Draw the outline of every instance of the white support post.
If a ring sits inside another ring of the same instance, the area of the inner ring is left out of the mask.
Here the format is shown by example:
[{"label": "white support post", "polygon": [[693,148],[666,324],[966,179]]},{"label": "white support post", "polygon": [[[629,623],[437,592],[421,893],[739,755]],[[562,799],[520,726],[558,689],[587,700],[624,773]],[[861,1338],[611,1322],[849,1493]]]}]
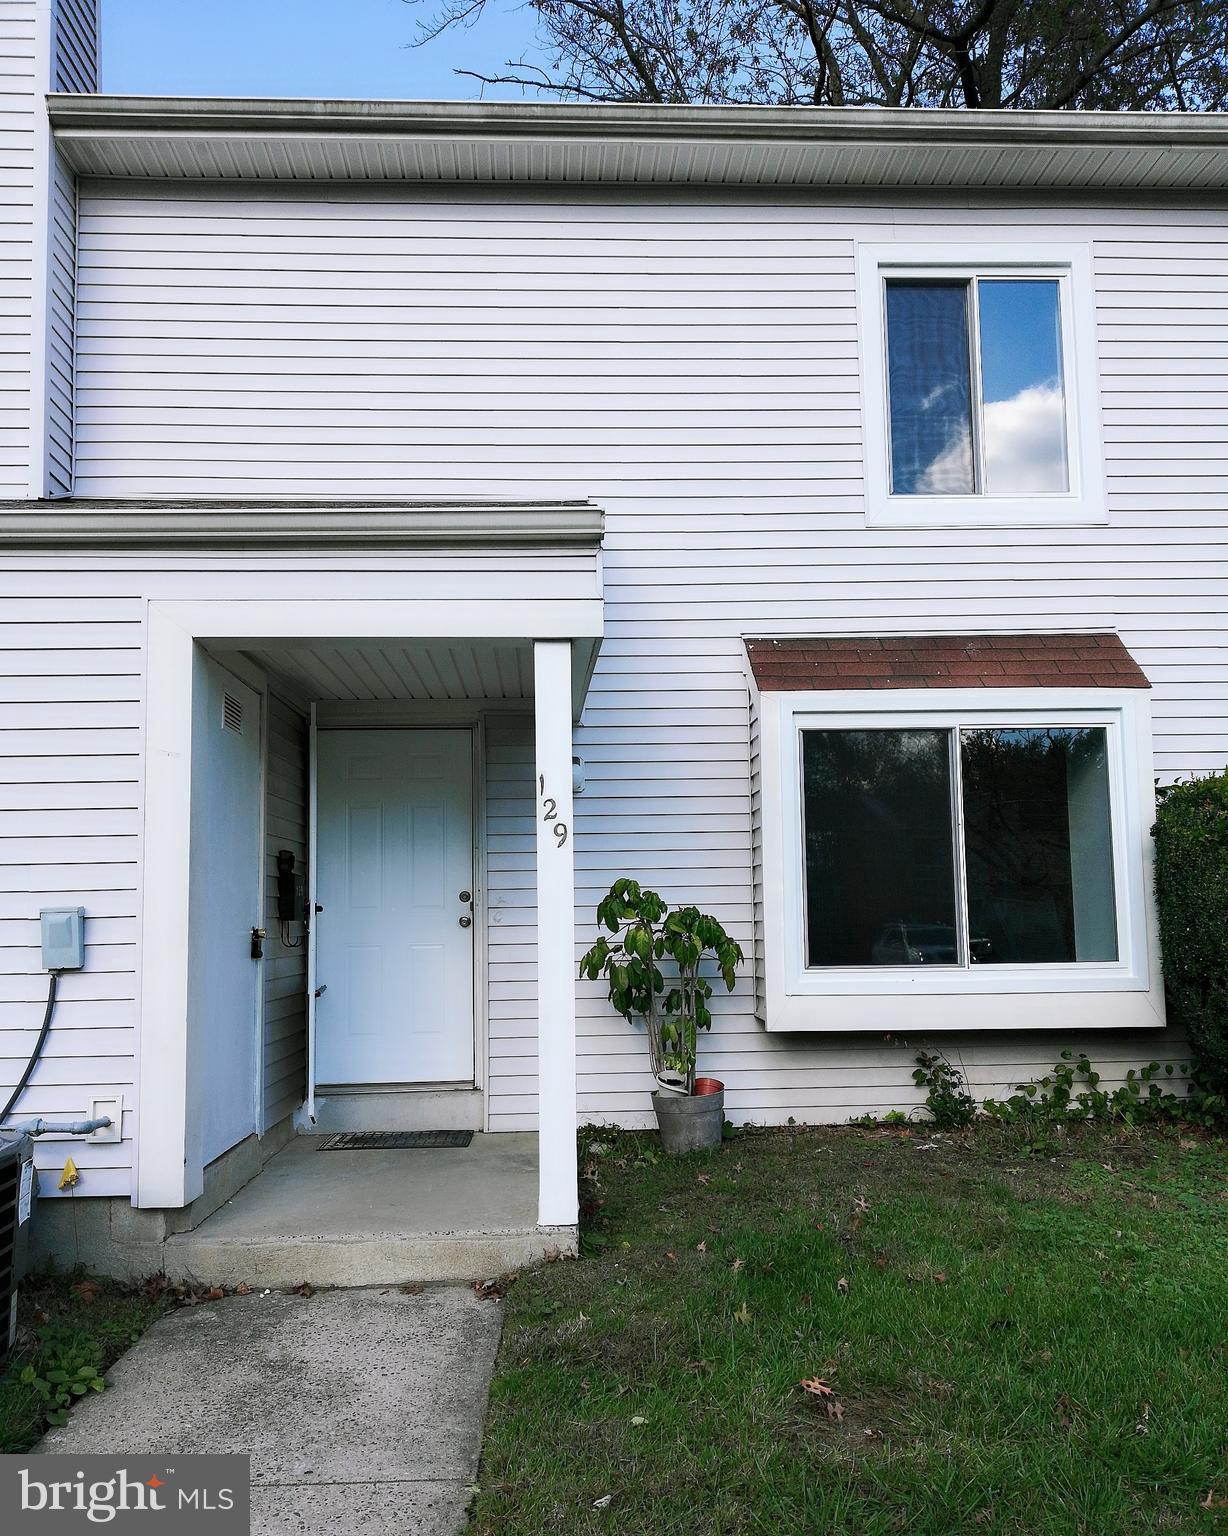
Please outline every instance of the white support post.
[{"label": "white support post", "polygon": [[570,1226],[577,1222],[575,997],[576,993],[574,852],[572,830],[572,642],[542,639],[534,643],[536,771],[536,814],[539,1133],[539,1225]]},{"label": "white support post", "polygon": [[194,650],[193,638],[151,603],[147,627],[147,659],[143,867],[142,944],[136,1204],[143,1207],[183,1207],[203,1190],[203,1169],[187,1165],[189,1105],[189,970]]}]

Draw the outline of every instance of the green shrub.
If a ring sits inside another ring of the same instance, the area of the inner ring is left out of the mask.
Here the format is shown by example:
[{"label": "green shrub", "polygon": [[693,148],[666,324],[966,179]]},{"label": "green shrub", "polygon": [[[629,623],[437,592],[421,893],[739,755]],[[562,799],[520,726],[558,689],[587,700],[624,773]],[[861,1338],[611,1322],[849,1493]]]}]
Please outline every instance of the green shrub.
[{"label": "green shrub", "polygon": [[[1017,1086],[1017,1092],[1006,1100],[985,1099],[984,1114],[1000,1121],[1063,1122],[1077,1120],[1131,1125],[1147,1119],[1185,1119],[1191,1100],[1184,1090],[1188,1068],[1153,1061],[1141,1069],[1128,1069],[1123,1083],[1113,1091],[1101,1088],[1101,1076],[1085,1053],[1076,1058],[1071,1050],[1065,1048],[1049,1073],[1038,1079]],[[1183,1092],[1174,1092],[1175,1084],[1182,1084]]]},{"label": "green shrub", "polygon": [[1169,1022],[1185,1033],[1198,1075],[1207,1088],[1220,1094],[1228,1090],[1228,774],[1216,774],[1162,789],[1155,830],[1157,901]]},{"label": "green shrub", "polygon": [[926,1103],[935,1126],[942,1130],[956,1130],[970,1125],[976,1117],[976,1104],[974,1098],[967,1092],[963,1073],[939,1053],[922,1051],[914,1057],[917,1064],[913,1074],[915,1084],[928,1088]]}]

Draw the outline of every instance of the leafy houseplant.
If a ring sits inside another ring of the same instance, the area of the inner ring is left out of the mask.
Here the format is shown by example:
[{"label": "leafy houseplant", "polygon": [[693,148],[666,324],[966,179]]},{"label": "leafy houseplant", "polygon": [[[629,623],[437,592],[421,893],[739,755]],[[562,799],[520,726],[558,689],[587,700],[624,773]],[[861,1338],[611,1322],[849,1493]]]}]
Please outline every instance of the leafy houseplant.
[{"label": "leafy houseplant", "polygon": [[[697,1031],[711,1027],[709,1003],[714,986],[700,971],[710,958],[729,991],[744,953],[716,919],[689,905],[671,910],[658,893],[642,889],[635,880],[619,878],[597,908],[597,920],[607,931],[585,955],[579,965],[582,978],[608,980],[610,1004],[630,1023],[642,1018],[648,1034],[652,1070],[659,1086],[653,1097],[663,1140],[671,1151],[719,1143],[723,1122],[723,1084],[713,1092],[696,1095]],[[663,964],[669,965],[673,976],[667,979]]]}]

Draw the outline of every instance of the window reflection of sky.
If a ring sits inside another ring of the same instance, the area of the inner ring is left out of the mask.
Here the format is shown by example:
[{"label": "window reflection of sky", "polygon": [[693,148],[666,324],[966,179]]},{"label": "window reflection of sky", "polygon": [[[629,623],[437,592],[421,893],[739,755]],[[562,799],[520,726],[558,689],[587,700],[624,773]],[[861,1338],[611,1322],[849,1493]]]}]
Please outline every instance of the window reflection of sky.
[{"label": "window reflection of sky", "polygon": [[1059,286],[1055,280],[1025,279],[990,279],[978,283],[982,393],[984,405],[983,446],[985,489],[990,494],[1064,491],[1067,487],[1064,399],[1062,381]]},{"label": "window reflection of sky", "polygon": [[967,316],[968,285],[964,281],[893,282],[888,285],[888,363],[891,412],[892,489],[896,494],[963,495],[979,490],[995,495],[1062,492],[1068,488],[1064,391],[1062,381],[1059,284],[1055,279],[989,278],[977,283],[981,387],[981,484],[974,475],[971,384]]}]

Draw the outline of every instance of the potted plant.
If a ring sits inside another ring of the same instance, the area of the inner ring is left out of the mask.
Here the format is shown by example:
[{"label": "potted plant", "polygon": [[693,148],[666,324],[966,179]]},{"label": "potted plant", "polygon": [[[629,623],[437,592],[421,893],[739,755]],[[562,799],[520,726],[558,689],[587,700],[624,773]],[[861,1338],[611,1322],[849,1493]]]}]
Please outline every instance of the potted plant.
[{"label": "potted plant", "polygon": [[[597,908],[597,919],[612,937],[602,936],[580,961],[580,976],[593,980],[607,978],[611,1005],[630,1022],[642,1018],[647,1031],[653,1073],[658,1086],[652,1097],[663,1144],[671,1154],[719,1146],[724,1124],[723,1084],[713,1078],[696,1078],[698,1030],[710,1028],[712,1019],[708,1004],[714,986],[700,971],[709,958],[730,991],[744,954],[716,919],[689,905],[671,910],[657,893],[642,889],[635,880],[619,878]],[[673,974],[668,980],[661,964],[668,964]]]}]

